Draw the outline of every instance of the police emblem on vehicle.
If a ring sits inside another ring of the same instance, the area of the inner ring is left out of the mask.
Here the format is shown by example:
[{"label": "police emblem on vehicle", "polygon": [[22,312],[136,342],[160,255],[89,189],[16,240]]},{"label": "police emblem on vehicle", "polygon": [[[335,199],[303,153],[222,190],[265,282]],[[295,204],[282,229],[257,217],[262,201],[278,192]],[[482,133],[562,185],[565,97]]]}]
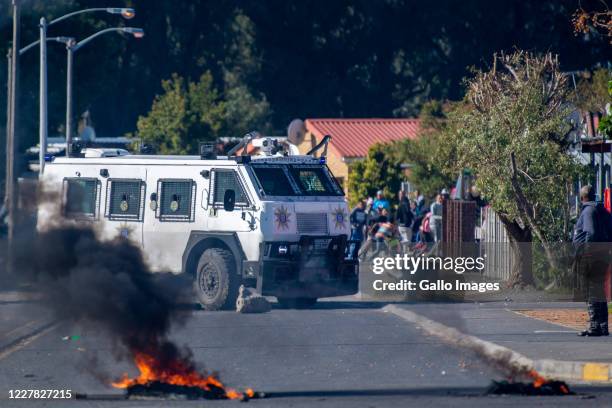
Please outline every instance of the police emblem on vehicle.
[{"label": "police emblem on vehicle", "polygon": [[342,207],[339,207],[334,210],[332,214],[334,218],[335,226],[336,229],[344,229],[345,227],[346,217],[346,213]]},{"label": "police emblem on vehicle", "polygon": [[282,230],[287,230],[289,227],[290,215],[287,210],[288,209],[283,206],[279,206],[281,207],[276,208],[274,213],[277,229]]},{"label": "police emblem on vehicle", "polygon": [[172,198],[172,200],[170,204],[170,209],[173,213],[174,212],[178,211],[179,207],[179,202],[180,204],[179,198],[177,195],[173,195]]}]

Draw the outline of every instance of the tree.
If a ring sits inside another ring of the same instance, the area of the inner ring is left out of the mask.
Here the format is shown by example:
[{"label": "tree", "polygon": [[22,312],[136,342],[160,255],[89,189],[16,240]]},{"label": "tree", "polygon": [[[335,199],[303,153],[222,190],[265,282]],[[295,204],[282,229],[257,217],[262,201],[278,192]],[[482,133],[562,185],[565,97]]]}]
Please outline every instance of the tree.
[{"label": "tree", "polygon": [[256,46],[256,32],[252,20],[241,10],[236,10],[233,17],[229,23],[227,29],[228,34],[226,55],[223,64],[223,97],[226,103],[224,133],[229,136],[240,136],[252,130],[257,130],[265,134],[273,130],[270,119],[272,113],[268,100],[263,92],[254,92],[252,88],[261,69],[261,56]]},{"label": "tree", "polygon": [[161,82],[164,93],[155,97],[151,110],[146,116],[142,116],[138,119],[136,136],[140,138],[143,143],[152,144],[160,154],[185,154],[197,152],[198,142],[205,140],[213,140],[218,136],[223,124],[223,120],[225,113],[225,103],[220,99],[218,91],[213,87],[213,78],[209,71],[200,76],[199,82],[187,82],[181,77],[175,74],[168,80]]},{"label": "tree", "polygon": [[268,119],[271,113],[270,106],[264,94],[254,95],[248,87],[248,86],[235,80],[232,73],[226,73],[226,88],[224,93],[225,103],[225,122],[224,130],[228,136],[241,136],[252,130],[257,130],[265,134],[273,129]]},{"label": "tree", "polygon": [[575,91],[572,96],[573,103],[582,111],[606,114],[606,105],[611,102],[608,88],[609,84],[612,79],[612,72],[608,69],[604,68],[600,68],[589,74],[579,80]]},{"label": "tree", "polygon": [[426,196],[432,197],[444,188],[448,188],[453,182],[459,171],[456,166],[454,142],[452,135],[448,130],[448,122],[447,117],[449,112],[457,108],[458,104],[449,102],[445,103],[433,100],[423,105],[419,116],[420,122],[420,130],[417,138],[413,140],[408,139],[398,142],[398,153],[401,161],[409,166],[408,180]]},{"label": "tree", "polygon": [[607,138],[610,139],[612,138],[612,80],[608,80],[608,100],[606,114],[600,121],[598,128],[599,132]]},{"label": "tree", "polygon": [[394,143],[388,144],[377,143],[370,148],[365,159],[352,164],[349,171],[348,188],[348,194],[351,205],[355,205],[358,200],[374,196],[378,190],[383,190],[386,197],[392,201],[397,199],[396,195],[400,188],[403,177],[402,176],[400,167],[401,163],[396,153],[397,149]]},{"label": "tree", "polygon": [[567,79],[560,70],[558,58],[549,53],[543,56],[519,51],[512,54],[495,55],[493,66],[489,71],[475,71],[475,76],[467,81],[468,88],[467,97],[474,109],[456,113],[452,117],[459,161],[462,166],[472,169],[477,174],[477,185],[505,225],[516,261],[510,282],[514,287],[534,284],[531,266],[531,242],[534,237],[541,242],[549,262],[554,266],[557,260],[554,251],[555,242],[566,241],[569,236],[569,204],[567,199],[571,184],[585,170],[567,153],[570,145],[566,136],[570,129],[568,121],[569,109],[566,102],[568,95]]},{"label": "tree", "polygon": [[606,9],[594,11],[588,11],[581,7],[581,8],[575,11],[572,19],[574,27],[575,33],[579,33],[588,34],[592,32],[599,32],[609,38],[611,44],[612,42],[612,12],[603,0],[600,5]]}]

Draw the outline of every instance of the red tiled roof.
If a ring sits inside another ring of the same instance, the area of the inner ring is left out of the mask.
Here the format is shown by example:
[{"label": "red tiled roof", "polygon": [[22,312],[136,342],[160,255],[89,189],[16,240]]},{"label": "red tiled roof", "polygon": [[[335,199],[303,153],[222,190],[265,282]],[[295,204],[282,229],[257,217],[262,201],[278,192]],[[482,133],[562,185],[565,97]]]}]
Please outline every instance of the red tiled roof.
[{"label": "red tiled roof", "polygon": [[305,124],[308,131],[315,135],[318,142],[325,135],[332,135],[330,145],[337,150],[341,157],[366,157],[369,147],[378,142],[389,142],[405,138],[414,139],[417,135],[419,128],[419,119],[397,119],[369,118],[367,119],[306,119]]}]

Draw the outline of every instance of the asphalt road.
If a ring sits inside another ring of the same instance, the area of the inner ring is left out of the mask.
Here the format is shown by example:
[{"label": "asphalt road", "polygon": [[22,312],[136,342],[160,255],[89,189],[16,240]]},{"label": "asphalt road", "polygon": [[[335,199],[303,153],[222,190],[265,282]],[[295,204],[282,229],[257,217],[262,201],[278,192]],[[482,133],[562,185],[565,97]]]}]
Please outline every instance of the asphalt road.
[{"label": "asphalt road", "polygon": [[[491,379],[501,379],[501,375],[476,358],[460,350],[451,349],[434,338],[423,336],[417,327],[379,309],[384,304],[330,301],[320,303],[314,310],[284,310],[275,308],[268,314],[243,315],[232,312],[215,312],[193,311],[184,326],[173,330],[173,339],[190,347],[196,360],[209,370],[217,371],[224,383],[235,388],[251,387],[267,393],[268,398],[247,402],[259,407],[304,407],[323,406],[327,407],[468,406],[472,407],[515,406],[612,406],[612,387],[574,387],[580,395],[565,397],[513,397],[487,396],[483,394]],[[113,399],[122,393],[106,384],[124,372],[135,373],[132,363],[118,359],[116,349],[106,336],[97,329],[63,323],[0,355],[0,407],[63,406],[103,407],[236,406],[237,401],[125,401]],[[9,389],[70,389],[74,393],[85,393],[100,398],[95,400],[9,400]]]}]

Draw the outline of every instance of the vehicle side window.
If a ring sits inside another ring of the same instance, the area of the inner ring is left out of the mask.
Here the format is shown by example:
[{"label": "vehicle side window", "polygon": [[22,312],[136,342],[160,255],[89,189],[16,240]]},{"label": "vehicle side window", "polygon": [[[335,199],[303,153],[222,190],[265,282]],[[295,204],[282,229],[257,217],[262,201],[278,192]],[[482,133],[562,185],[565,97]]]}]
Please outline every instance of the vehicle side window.
[{"label": "vehicle side window", "polygon": [[196,184],[192,179],[162,179],[158,181],[158,195],[160,199],[160,203],[158,207],[156,216],[163,222],[193,222],[195,218]]},{"label": "vehicle side window", "polygon": [[144,204],[146,184],[141,179],[108,179],[107,186],[106,215],[110,220],[143,221],[144,215]]},{"label": "vehicle side window", "polygon": [[99,206],[100,189],[101,187],[99,180],[95,178],[65,178],[63,181],[63,193],[64,201],[63,206],[64,216],[71,218],[82,218],[94,220],[97,219]]},{"label": "vehicle side window", "polygon": [[212,173],[211,182],[215,188],[212,188],[212,204],[216,207],[221,207],[223,206],[225,191],[231,189],[235,191],[235,205],[238,207],[246,207],[249,205],[249,201],[245,191],[240,181],[236,171],[229,169],[214,169]]}]

